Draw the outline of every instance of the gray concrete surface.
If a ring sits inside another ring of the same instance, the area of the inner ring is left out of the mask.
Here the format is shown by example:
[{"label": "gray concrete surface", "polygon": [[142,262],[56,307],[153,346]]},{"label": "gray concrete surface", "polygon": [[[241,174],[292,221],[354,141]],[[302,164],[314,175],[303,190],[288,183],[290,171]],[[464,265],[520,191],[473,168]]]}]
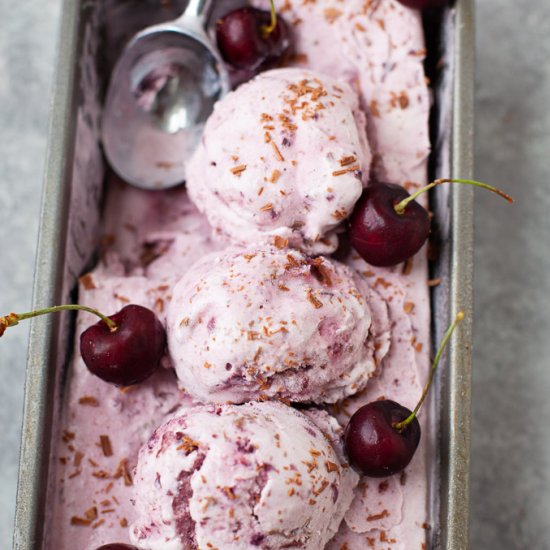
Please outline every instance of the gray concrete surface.
[{"label": "gray concrete surface", "polygon": [[546,0],[533,0],[529,3],[478,0],[478,69],[476,157],[478,178],[500,184],[514,194],[518,202],[510,208],[484,193],[478,193],[476,209],[475,357],[472,477],[472,549],[550,549],[550,441],[547,428],[550,418],[550,311],[548,298],[550,291],[550,111],[550,3]]},{"label": "gray concrete surface", "polygon": [[[528,549],[550,550],[550,446],[546,428],[550,420],[550,401],[547,396],[550,386],[550,310],[546,298],[550,293],[550,162],[550,3],[546,0],[530,0],[528,11],[523,3],[494,0],[478,0],[477,178],[500,184],[516,196],[517,204],[510,208],[490,194],[478,193],[476,211],[476,319],[472,475],[472,550]],[[0,1],[0,312],[24,309],[30,304],[46,128],[60,0],[25,0],[21,2]],[[28,327],[9,331],[2,340],[0,354],[0,549],[9,549],[13,519],[24,370]]]},{"label": "gray concrete surface", "polygon": [[[57,33],[60,0],[23,0],[19,2],[0,0],[0,312],[25,311],[30,307],[42,179],[53,68],[54,49]],[[26,352],[29,325],[23,323],[18,329],[6,332],[0,344],[0,550],[11,548],[12,525],[14,512]]]}]

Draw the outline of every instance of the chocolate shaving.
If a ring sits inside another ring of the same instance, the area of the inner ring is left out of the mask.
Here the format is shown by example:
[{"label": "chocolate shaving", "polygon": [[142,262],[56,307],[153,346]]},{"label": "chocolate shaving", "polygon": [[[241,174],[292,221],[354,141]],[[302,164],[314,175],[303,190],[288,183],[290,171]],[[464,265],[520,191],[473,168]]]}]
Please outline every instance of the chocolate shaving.
[{"label": "chocolate shaving", "polygon": [[92,528],[95,529],[100,526],[104,523],[105,523],[105,519],[103,518],[102,518],[97,521],[97,522],[92,525]]},{"label": "chocolate shaving", "polygon": [[112,447],[110,439],[107,435],[100,435],[100,445],[102,449],[102,451],[105,457],[109,457],[113,455]]},{"label": "chocolate shaving", "polygon": [[330,276],[330,272],[327,268],[322,258],[316,258],[311,261],[310,268],[311,273],[318,281],[327,286],[330,287],[332,286],[332,280]]},{"label": "chocolate shaving", "polygon": [[272,183],[276,183],[278,180],[281,174],[281,173],[278,169],[273,170],[273,171],[269,181]]},{"label": "chocolate shaving", "polygon": [[232,487],[223,487],[223,491],[230,500],[235,500],[236,498],[236,496]]},{"label": "chocolate shaving", "polygon": [[76,433],[65,430],[63,433],[62,438],[62,440],[66,443],[67,443],[75,438],[75,434]]},{"label": "chocolate shaving", "polygon": [[354,165],[350,167],[332,172],[334,173],[331,174],[336,177],[344,175],[351,172],[354,172],[360,169],[360,165]]},{"label": "chocolate shaving", "polygon": [[241,164],[230,169],[231,173],[234,175],[238,176],[247,169],[247,165],[245,164]]},{"label": "chocolate shaving", "polygon": [[88,520],[88,519],[76,516],[72,516],[70,522],[71,525],[80,526],[87,526],[91,525],[92,521]]},{"label": "chocolate shaving", "polygon": [[175,450],[183,450],[187,456],[190,453],[199,449],[199,443],[195,441],[189,437],[183,434],[180,439],[183,442]]},{"label": "chocolate shaving", "polygon": [[343,168],[344,167],[348,166],[352,164],[357,160],[356,156],[352,155],[348,156],[344,156],[341,160],[340,158],[340,164]]},{"label": "chocolate shaving", "polygon": [[403,275],[408,275],[412,272],[413,266],[413,258],[410,258],[405,261],[403,265],[402,270]]},{"label": "chocolate shaving", "polygon": [[274,244],[276,248],[281,249],[287,248],[289,243],[289,240],[280,236],[275,236],[274,239]]},{"label": "chocolate shaving", "polygon": [[83,459],[84,455],[82,452],[78,451],[75,454],[73,463],[76,468],[79,468]]},{"label": "chocolate shaving", "polygon": [[94,505],[87,510],[86,510],[84,514],[87,519],[91,521],[94,521],[98,516],[98,512],[96,507]]},{"label": "chocolate shaving", "polygon": [[328,480],[323,480],[323,481],[318,489],[312,489],[312,491],[315,496],[319,496],[329,485],[330,484]]},{"label": "chocolate shaving", "polygon": [[319,309],[323,307],[323,303],[317,298],[314,296],[312,291],[311,288],[308,292],[307,297],[308,301],[317,309]]},{"label": "chocolate shaving", "polygon": [[303,464],[306,465],[308,472],[309,473],[310,473],[319,466],[316,460],[312,460],[314,461],[302,461]]},{"label": "chocolate shaving", "polygon": [[330,23],[328,24],[333,24],[343,13],[342,11],[336,8],[329,7],[331,8],[325,8],[324,13],[325,19]]},{"label": "chocolate shaving", "polygon": [[274,151],[276,156],[279,161],[284,162],[285,160],[279,149],[275,143],[274,141],[270,140],[271,145]]},{"label": "chocolate shaving", "polygon": [[389,516],[390,515],[388,511],[389,510],[384,509],[381,513],[371,515],[366,518],[368,522],[369,521],[376,521],[384,518]]},{"label": "chocolate shaving", "polygon": [[85,290],[92,290],[97,288],[94,282],[93,277],[90,273],[87,273],[79,278],[79,281]]},{"label": "chocolate shaving", "polygon": [[78,402],[81,405],[85,405],[95,407],[99,406],[99,402],[95,397],[86,395],[81,397]]},{"label": "chocolate shaving", "polygon": [[128,459],[125,458],[120,461],[118,466],[114,474],[113,473],[113,478],[118,479],[123,476],[125,486],[129,486],[133,485],[132,477],[131,476],[128,465]]}]

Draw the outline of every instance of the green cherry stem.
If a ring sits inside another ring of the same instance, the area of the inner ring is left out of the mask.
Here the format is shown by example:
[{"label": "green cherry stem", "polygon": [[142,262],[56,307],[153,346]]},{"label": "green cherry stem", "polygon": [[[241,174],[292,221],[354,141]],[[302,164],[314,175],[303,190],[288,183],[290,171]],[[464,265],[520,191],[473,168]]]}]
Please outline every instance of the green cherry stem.
[{"label": "green cherry stem", "polygon": [[271,20],[269,25],[264,25],[261,27],[264,38],[267,38],[275,29],[277,25],[277,16],[275,7],[274,0],[270,0],[270,6]]},{"label": "green cherry stem", "polygon": [[459,183],[479,187],[490,191],[502,197],[510,203],[514,202],[513,198],[499,189],[479,181],[466,179],[454,178],[441,178],[443,179],[438,179],[424,187],[421,188],[408,197],[404,199],[395,205],[394,208],[397,214],[403,215],[408,204],[416,199],[423,193],[439,185],[446,183]]},{"label": "green cherry stem", "polygon": [[428,381],[424,388],[420,399],[413,412],[404,420],[398,423],[393,424],[393,428],[398,432],[402,432],[410,422],[412,422],[417,415],[420,408],[425,399],[430,388],[437,368],[441,357],[450,338],[458,324],[464,319],[464,312],[460,311],[456,316],[453,322],[448,328],[440,345],[434,360],[433,363]]},{"label": "green cherry stem", "polygon": [[0,338],[7,328],[17,325],[20,321],[31,318],[51,313],[54,313],[69,310],[81,310],[98,316],[108,327],[111,332],[115,332],[118,328],[115,322],[97,310],[89,307],[76,304],[70,304],[66,305],[60,305],[24,313],[11,313],[0,318]]}]

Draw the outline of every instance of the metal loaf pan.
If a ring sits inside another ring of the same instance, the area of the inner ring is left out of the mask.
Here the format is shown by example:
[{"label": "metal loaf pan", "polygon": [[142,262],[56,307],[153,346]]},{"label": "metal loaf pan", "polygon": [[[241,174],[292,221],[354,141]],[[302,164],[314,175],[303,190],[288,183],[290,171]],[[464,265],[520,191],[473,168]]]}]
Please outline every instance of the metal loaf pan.
[{"label": "metal loaf pan", "polygon": [[[77,278],[92,260],[95,248],[105,167],[99,149],[99,112],[104,83],[100,78],[109,62],[99,57],[100,29],[106,7],[116,14],[117,4],[129,4],[132,0],[105,0],[98,2],[83,0],[64,0],[52,107],[34,288],[33,308],[37,308],[72,300]],[[473,229],[473,190],[466,186],[438,188],[432,197],[432,206],[440,235],[441,253],[432,268],[432,275],[443,281],[432,293],[432,342],[439,341],[450,319],[461,308],[467,317],[452,339],[449,356],[434,393],[431,408],[437,417],[438,469],[432,484],[432,547],[456,550],[468,548],[470,414]],[[59,398],[74,336],[70,315],[39,317],[31,321],[15,525],[13,547],[18,550],[43,549],[44,534],[48,527],[47,495],[51,476],[50,449],[59,413]],[[432,157],[432,175],[471,177],[473,157],[474,0],[458,0],[456,6],[446,12],[441,22],[442,47],[445,70],[435,89],[436,107],[432,123],[434,150]],[[156,1],[139,2],[140,10],[149,10],[147,22],[154,24]],[[164,19],[177,15],[179,5],[174,5],[172,13],[163,12]]]}]

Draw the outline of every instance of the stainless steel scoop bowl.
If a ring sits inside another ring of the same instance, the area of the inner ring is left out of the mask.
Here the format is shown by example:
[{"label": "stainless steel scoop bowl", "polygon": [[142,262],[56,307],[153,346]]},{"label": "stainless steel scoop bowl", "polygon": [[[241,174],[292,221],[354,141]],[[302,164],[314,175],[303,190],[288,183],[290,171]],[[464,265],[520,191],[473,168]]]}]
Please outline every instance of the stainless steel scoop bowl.
[{"label": "stainless steel scoop bowl", "polygon": [[214,105],[229,89],[229,78],[219,55],[203,29],[212,0],[190,0],[183,15],[175,21],[149,27],[133,37],[122,53],[112,73],[102,117],[102,142],[107,159],[116,173],[130,183],[143,188],[156,189],[174,186],[185,180],[185,165],[198,143],[204,124]]}]

